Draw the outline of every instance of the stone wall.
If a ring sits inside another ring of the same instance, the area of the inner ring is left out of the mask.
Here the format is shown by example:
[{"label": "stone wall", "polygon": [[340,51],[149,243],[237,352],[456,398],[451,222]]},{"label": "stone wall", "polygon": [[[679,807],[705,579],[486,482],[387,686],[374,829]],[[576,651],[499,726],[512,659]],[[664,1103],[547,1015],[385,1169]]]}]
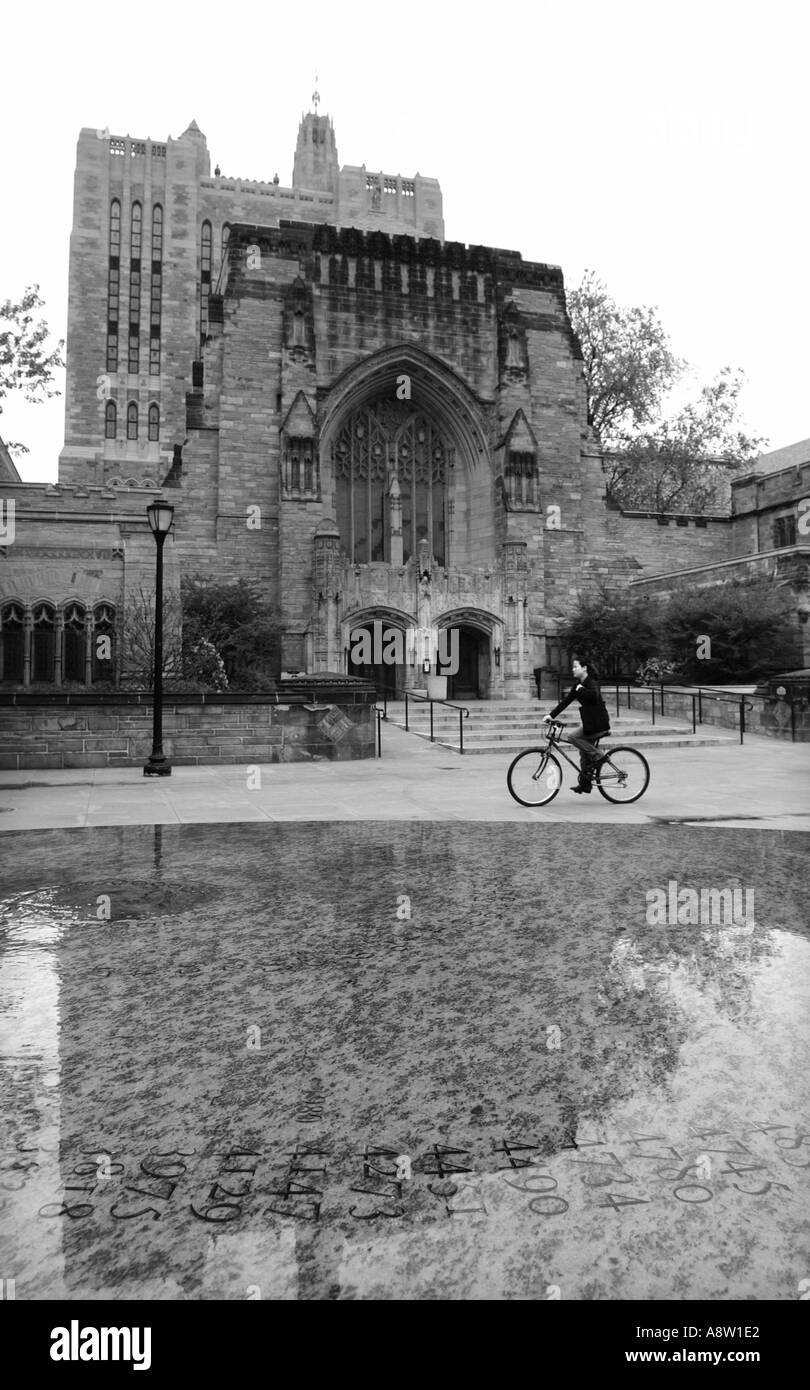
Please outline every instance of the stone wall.
[{"label": "stone wall", "polygon": [[[359,685],[354,691],[340,691],[340,704],[333,703],[325,690],[299,690],[274,696],[166,696],[163,717],[163,750],[174,766],[217,764],[261,764],[319,759],[345,760],[375,756],[374,693]],[[20,770],[44,768],[140,768],[152,751],[153,710],[150,696],[47,696],[0,694],[0,770]]]}]

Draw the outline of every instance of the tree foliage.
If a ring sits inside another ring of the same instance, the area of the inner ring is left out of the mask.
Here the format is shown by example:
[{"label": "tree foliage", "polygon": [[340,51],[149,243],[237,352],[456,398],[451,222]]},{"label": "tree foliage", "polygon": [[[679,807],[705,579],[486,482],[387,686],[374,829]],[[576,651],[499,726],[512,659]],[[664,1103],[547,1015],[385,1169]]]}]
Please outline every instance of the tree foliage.
[{"label": "tree foliage", "polygon": [[669,338],[654,307],[620,308],[593,271],[586,270],[580,285],[566,296],[573,328],[581,341],[591,422],[604,448],[621,449],[641,430],[651,425],[657,418],[664,398],[687,365],[674,355]]},{"label": "tree foliage", "polygon": [[[54,372],[66,365],[62,356],[64,341],[60,340],[55,348],[49,350],[47,343],[50,331],[44,319],[35,320],[35,312],[45,306],[39,295],[39,287],[36,283],[26,289],[20,301],[7,300],[0,305],[0,414],[3,400],[13,391],[21,390],[29,403],[37,403],[61,393],[53,386]],[[23,453],[29,452],[24,444],[10,442],[7,447],[11,450]]]},{"label": "tree foliage", "polygon": [[[797,659],[797,633],[791,619],[791,606],[787,590],[766,577],[740,580],[711,588],[683,589],[672,595],[664,611],[661,626],[662,650],[686,679],[699,682],[726,680],[752,680],[794,665]],[[701,635],[710,638],[710,655],[699,657]]]},{"label": "tree foliage", "polygon": [[596,665],[601,677],[606,677],[629,673],[657,644],[656,628],[650,617],[649,605],[644,599],[600,585],[593,594],[580,595],[575,610],[558,624],[557,634],[572,655],[586,653]]},{"label": "tree foliage", "polygon": [[590,420],[605,452],[604,467],[609,497],[630,509],[693,512],[727,508],[731,477],[747,464],[766,442],[762,437],[747,433],[741,425],[739,396],[745,381],[743,372],[725,367],[714,381],[702,387],[696,400],[667,416],[664,407],[669,394],[685,376],[687,364],[676,356],[655,308],[623,308],[617,305],[602,282],[587,270],[580,286],[567,295],[572,324],[582,344]]},{"label": "tree foliage", "polygon": [[256,586],[243,578],[226,584],[208,582],[202,575],[182,577],[183,635],[184,648],[188,650],[201,641],[210,642],[222,659],[230,688],[244,691],[259,690],[275,679],[280,669],[281,626],[278,615]]},{"label": "tree foliage", "polygon": [[593,594],[581,595],[573,613],[558,626],[558,634],[571,655],[589,653],[603,677],[629,675],[638,668],[646,673],[642,679],[682,680],[699,683],[753,680],[797,663],[797,631],[792,621],[789,589],[764,578],[738,580],[701,589],[682,588],[667,596],[648,598],[616,592],[602,586]]}]

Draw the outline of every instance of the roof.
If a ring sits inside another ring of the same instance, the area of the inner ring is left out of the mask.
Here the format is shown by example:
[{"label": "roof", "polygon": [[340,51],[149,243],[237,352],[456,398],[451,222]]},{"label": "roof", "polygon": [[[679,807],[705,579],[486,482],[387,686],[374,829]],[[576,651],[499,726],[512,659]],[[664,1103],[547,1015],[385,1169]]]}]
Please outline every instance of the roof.
[{"label": "roof", "polygon": [[22,481],[5,443],[0,437],[0,481],[18,483]]},{"label": "roof", "polygon": [[810,462],[810,438],[770,452],[760,454],[754,461],[751,467],[751,471],[758,474],[765,474],[779,471],[786,468]]}]

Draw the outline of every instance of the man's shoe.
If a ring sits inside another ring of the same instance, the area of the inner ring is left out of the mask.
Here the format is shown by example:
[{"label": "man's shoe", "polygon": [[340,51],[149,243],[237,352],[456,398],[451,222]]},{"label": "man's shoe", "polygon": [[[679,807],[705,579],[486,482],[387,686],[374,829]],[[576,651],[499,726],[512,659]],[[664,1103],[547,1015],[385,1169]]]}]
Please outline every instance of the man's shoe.
[{"label": "man's shoe", "polygon": [[590,794],[592,790],[591,785],[582,786],[578,785],[574,787],[573,786],[572,791],[576,794]]}]

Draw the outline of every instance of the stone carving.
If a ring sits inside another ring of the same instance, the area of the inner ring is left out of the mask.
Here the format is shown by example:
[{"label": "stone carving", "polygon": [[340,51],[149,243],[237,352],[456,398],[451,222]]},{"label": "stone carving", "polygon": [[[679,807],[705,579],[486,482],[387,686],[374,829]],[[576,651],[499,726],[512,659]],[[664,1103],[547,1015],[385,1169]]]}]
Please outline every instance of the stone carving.
[{"label": "stone carving", "polygon": [[516,368],[520,370],[524,369],[525,365],[523,349],[517,329],[512,327],[509,331],[506,361],[507,368]]}]

